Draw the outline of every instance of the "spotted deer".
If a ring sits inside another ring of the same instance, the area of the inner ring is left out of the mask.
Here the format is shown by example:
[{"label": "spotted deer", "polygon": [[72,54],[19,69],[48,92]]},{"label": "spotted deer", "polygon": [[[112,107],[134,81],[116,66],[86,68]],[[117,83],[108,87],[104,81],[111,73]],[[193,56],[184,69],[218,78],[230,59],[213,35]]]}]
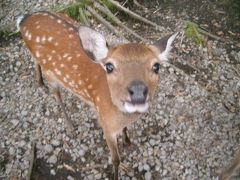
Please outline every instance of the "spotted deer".
[{"label": "spotted deer", "polygon": [[158,82],[158,73],[160,66],[160,61],[165,61],[168,57],[171,49],[171,45],[177,34],[170,35],[159,40],[153,45],[149,45],[133,43],[122,44],[109,48],[103,36],[98,32],[87,26],[80,26],[70,18],[62,14],[46,12],[38,12],[19,19],[18,22],[21,34],[26,46],[30,51],[35,60],[36,77],[39,85],[43,85],[42,73],[44,74],[53,90],[55,97],[59,103],[64,116],[65,122],[70,129],[74,130],[63,105],[59,89],[61,87],[66,89],[73,93],[92,106],[98,114],[99,119],[99,123],[103,131],[111,156],[114,169],[114,179],[118,179],[118,172],[119,166],[124,168],[120,161],[117,144],[117,137],[122,131],[123,135],[123,141],[127,144],[131,144],[126,132],[126,127],[138,119],[140,114],[145,113],[148,109]]}]

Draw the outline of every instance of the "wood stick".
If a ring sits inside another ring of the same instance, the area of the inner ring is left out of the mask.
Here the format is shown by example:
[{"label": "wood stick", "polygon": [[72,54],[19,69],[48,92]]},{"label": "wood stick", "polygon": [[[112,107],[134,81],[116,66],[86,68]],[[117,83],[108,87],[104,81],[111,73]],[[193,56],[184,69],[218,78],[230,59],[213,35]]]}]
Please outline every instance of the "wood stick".
[{"label": "wood stick", "polygon": [[142,37],[138,34],[136,33],[131,29],[126,26],[115,16],[114,15],[106,6],[103,6],[97,2],[95,2],[94,5],[98,10],[105,14],[113,20],[117,25],[121,27],[134,36],[144,42],[147,42],[148,40]]},{"label": "wood stick", "polygon": [[127,39],[115,28],[101,16],[92,8],[89,6],[88,5],[87,9],[93,16],[105,26],[110,30],[120,37],[124,39],[125,40]]},{"label": "wood stick", "polygon": [[90,26],[90,25],[85,15],[84,11],[80,6],[79,11],[79,12],[84,24],[88,26]]},{"label": "wood stick", "polygon": [[143,17],[141,17],[141,16],[126,8],[119,4],[119,2],[112,0],[107,0],[110,2],[117,8],[120,10],[121,10],[128,14],[132,17],[147,24],[151,25],[156,28],[156,29],[161,31],[162,29],[162,27],[161,27],[155,23]]},{"label": "wood stick", "polygon": [[36,142],[34,141],[30,144],[32,144],[32,147],[30,157],[30,161],[29,165],[28,174],[26,178],[26,180],[30,180],[31,179],[32,171],[35,159],[36,149]]}]

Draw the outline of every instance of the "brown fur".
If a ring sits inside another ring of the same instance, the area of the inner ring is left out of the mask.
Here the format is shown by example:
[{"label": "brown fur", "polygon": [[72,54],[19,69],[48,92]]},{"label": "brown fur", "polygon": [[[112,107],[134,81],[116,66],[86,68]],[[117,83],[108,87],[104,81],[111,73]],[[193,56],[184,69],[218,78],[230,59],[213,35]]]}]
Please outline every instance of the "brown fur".
[{"label": "brown fur", "polygon": [[45,75],[50,83],[55,89],[59,86],[67,89],[75,94],[94,107],[98,113],[100,126],[102,127],[105,137],[111,153],[115,170],[115,179],[118,175],[118,167],[120,163],[117,146],[117,136],[122,130],[125,127],[137,120],[139,113],[127,114],[122,112],[118,109],[121,105],[121,100],[127,98],[127,85],[134,80],[141,80],[146,84],[149,90],[150,100],[154,93],[158,79],[158,76],[152,72],[152,65],[159,60],[151,46],[139,44],[132,44],[120,45],[110,50],[105,62],[112,62],[116,69],[112,74],[106,76],[106,73],[100,65],[93,62],[87,55],[82,48],[77,29],[77,24],[69,18],[59,14],[54,14],[46,12],[42,12],[31,15],[22,22],[21,29],[23,40],[35,59],[36,65],[41,67],[42,71]]}]

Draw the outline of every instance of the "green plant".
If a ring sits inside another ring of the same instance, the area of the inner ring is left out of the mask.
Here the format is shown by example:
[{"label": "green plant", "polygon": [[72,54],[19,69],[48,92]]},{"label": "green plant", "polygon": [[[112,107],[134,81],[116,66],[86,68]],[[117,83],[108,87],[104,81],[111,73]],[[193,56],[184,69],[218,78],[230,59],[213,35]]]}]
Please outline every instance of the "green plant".
[{"label": "green plant", "polygon": [[199,29],[197,24],[190,22],[186,22],[186,26],[185,33],[186,37],[192,40],[198,45],[202,45],[204,41],[203,36],[199,33]]}]

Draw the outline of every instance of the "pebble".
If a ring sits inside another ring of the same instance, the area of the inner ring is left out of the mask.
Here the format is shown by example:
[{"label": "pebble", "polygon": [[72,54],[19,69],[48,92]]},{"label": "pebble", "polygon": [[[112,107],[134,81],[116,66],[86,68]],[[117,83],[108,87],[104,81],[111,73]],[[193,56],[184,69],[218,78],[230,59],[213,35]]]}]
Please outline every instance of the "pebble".
[{"label": "pebble", "polygon": [[50,158],[48,160],[49,163],[54,164],[57,162],[57,157],[54,155],[50,156]]},{"label": "pebble", "polygon": [[74,180],[74,178],[72,176],[68,175],[67,178],[67,180]]},{"label": "pebble", "polygon": [[[160,177],[167,180],[172,178],[185,179],[217,179],[215,174],[216,170],[228,164],[240,144],[239,136],[239,129],[235,128],[239,119],[235,117],[237,109],[229,113],[223,105],[221,100],[228,100],[228,95],[236,93],[239,87],[238,66],[234,62],[240,62],[240,54],[237,48],[233,45],[231,55],[227,54],[230,48],[217,41],[213,41],[213,53],[201,53],[197,46],[183,38],[181,48],[180,37],[175,41],[176,45],[172,53],[174,58],[169,58],[169,64],[164,63],[159,73],[160,78],[150,113],[142,115],[141,119],[128,128],[130,137],[134,145],[130,150],[126,149],[119,143],[120,156],[124,158],[127,164],[134,164],[133,171],[128,174],[120,172],[122,179],[154,179]],[[66,135],[61,111],[51,91],[43,88],[37,88],[34,76],[34,64],[31,60],[29,53],[21,42],[20,37],[10,37],[10,42],[1,47],[0,56],[0,84],[1,88],[0,95],[0,111],[4,118],[0,118],[1,145],[0,149],[1,157],[7,160],[4,165],[4,169],[0,177],[16,177],[16,179],[25,179],[27,172],[32,140],[36,140],[37,156],[48,163],[51,175],[56,175],[55,164],[61,171],[65,169],[62,164],[62,153],[66,153],[73,168],[76,162],[82,175],[78,178],[63,174],[63,179],[111,179],[112,175],[112,163],[109,157],[109,150],[103,137],[103,133],[96,120],[96,116],[87,104],[81,102],[76,96],[64,90],[61,91],[67,111],[70,117],[79,133],[75,138]],[[51,1],[47,0],[34,1],[26,0],[20,0],[18,9],[17,7],[2,19],[8,22],[15,22],[15,15],[28,13],[42,9],[49,9],[43,5],[50,7],[69,4],[70,0]],[[176,62],[190,66],[196,69],[192,76],[185,71],[176,76],[180,71],[170,64],[176,65]],[[182,29],[182,25],[178,23],[168,23],[173,25],[166,28],[163,33],[177,29]],[[90,169],[83,172],[81,168],[97,166],[104,163],[104,167],[98,168],[94,174]],[[173,85],[179,82],[184,82],[184,88],[179,91]],[[168,14],[155,12],[160,16],[172,20],[173,16]],[[110,42],[117,40],[115,36],[105,32]],[[234,97],[227,106],[231,108],[231,104],[238,97]],[[206,112],[212,112],[211,117],[205,117]],[[211,86],[215,88],[214,92],[207,89]],[[200,82],[199,78],[205,78],[204,83]],[[204,52],[210,51],[204,45]],[[180,114],[188,118],[178,118]],[[183,47],[186,52],[180,52]],[[179,22],[177,17],[173,20]],[[12,3],[7,3],[10,8]],[[211,147],[213,140],[215,145]]]},{"label": "pebble", "polygon": [[151,180],[152,178],[151,172],[147,172],[144,174],[145,180]]},{"label": "pebble", "polygon": [[60,141],[59,141],[55,139],[51,141],[52,145],[55,146],[55,147],[60,145]]},{"label": "pebble", "polygon": [[48,153],[52,152],[53,150],[53,149],[52,145],[48,144],[46,146],[45,144],[44,150]]},{"label": "pebble", "polygon": [[56,175],[56,173],[54,169],[51,169],[50,172],[51,175]]}]

